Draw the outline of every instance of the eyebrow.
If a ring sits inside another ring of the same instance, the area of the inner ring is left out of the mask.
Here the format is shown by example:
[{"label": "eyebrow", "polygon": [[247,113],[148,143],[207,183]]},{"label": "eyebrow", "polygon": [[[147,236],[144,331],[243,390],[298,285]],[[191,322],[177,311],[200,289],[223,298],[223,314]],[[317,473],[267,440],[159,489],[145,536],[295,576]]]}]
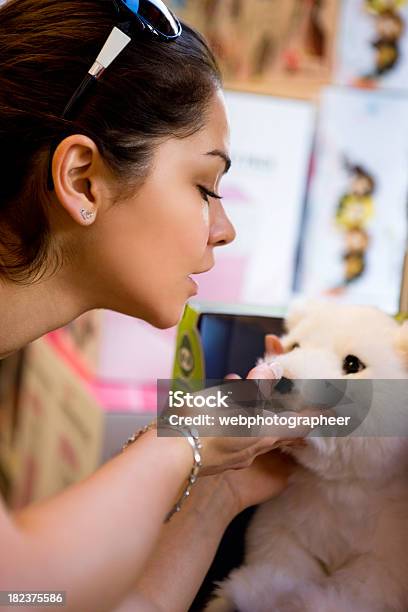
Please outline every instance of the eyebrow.
[{"label": "eyebrow", "polygon": [[224,174],[228,173],[231,167],[232,163],[232,162],[230,158],[225,152],[221,150],[216,149],[214,150],[209,152],[205,155],[210,155],[212,156],[219,157],[224,160],[225,164],[225,167]]}]

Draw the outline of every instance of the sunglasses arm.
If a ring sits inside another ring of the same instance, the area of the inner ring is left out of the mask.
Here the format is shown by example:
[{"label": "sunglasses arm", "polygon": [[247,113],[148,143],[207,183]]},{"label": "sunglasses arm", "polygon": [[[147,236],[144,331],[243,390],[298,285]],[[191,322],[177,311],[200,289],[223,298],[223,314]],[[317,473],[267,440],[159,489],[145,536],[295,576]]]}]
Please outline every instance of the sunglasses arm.
[{"label": "sunglasses arm", "polygon": [[[124,31],[115,26],[112,30],[97,58],[85,77],[71,98],[63,111],[62,118],[69,119],[74,110],[77,103],[92,87],[102,75],[104,71],[114,60],[129,43],[131,39]],[[49,156],[47,185],[49,190],[53,190],[52,167],[52,161],[53,153],[58,141],[52,143]],[[122,25],[126,27],[127,23]]]},{"label": "sunglasses arm", "polygon": [[129,43],[131,39],[124,31],[115,26],[112,30],[104,45],[94,63],[66,106],[63,113],[63,118],[68,119],[72,112],[76,103],[102,75],[105,70],[123,50]]}]

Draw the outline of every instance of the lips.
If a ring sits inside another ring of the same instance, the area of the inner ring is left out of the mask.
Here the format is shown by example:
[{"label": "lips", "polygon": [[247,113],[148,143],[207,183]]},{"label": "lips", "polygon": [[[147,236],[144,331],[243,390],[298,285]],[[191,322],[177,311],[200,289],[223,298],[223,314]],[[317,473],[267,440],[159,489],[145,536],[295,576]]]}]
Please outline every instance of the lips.
[{"label": "lips", "polygon": [[195,289],[195,293],[198,293],[199,288],[199,284],[198,283],[192,276],[194,276],[208,272],[214,267],[213,263],[211,266],[197,272],[193,272],[192,274],[187,276],[187,279],[194,285]]},{"label": "lips", "polygon": [[197,272],[193,272],[192,275],[196,275],[201,274],[208,272],[213,269],[214,265],[215,264],[211,265],[211,266]]},{"label": "lips", "polygon": [[191,285],[194,292],[193,294],[195,295],[198,293],[199,287],[198,283],[192,278],[190,277],[192,276],[187,276],[187,280],[189,280]]}]

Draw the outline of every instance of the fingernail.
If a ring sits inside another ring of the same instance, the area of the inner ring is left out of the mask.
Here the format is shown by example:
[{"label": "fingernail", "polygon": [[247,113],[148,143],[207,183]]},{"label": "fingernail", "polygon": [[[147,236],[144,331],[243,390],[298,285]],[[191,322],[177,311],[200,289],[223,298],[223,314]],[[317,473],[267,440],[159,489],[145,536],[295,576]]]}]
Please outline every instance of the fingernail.
[{"label": "fingernail", "polygon": [[281,364],[277,362],[273,362],[268,364],[268,366],[272,371],[275,378],[279,379],[283,377],[284,372],[283,368]]}]

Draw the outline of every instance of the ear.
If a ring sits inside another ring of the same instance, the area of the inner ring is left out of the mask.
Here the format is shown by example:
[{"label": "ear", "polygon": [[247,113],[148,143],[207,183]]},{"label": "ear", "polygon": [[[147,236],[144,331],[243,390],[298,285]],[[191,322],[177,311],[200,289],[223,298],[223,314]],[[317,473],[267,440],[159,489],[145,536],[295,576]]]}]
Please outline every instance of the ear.
[{"label": "ear", "polygon": [[52,172],[55,192],[60,204],[75,222],[81,225],[91,225],[95,220],[102,200],[101,196],[101,176],[102,161],[97,147],[93,140],[83,135],[76,134],[68,137],[61,141],[55,151],[52,163]]},{"label": "ear", "polygon": [[265,337],[265,354],[272,355],[279,355],[284,353],[284,351],[281,340],[279,337],[273,334],[267,334]]},{"label": "ear", "polygon": [[400,325],[397,331],[396,336],[396,340],[395,345],[397,350],[400,354],[403,360],[405,366],[408,370],[408,321],[406,321],[401,325]]},{"label": "ear", "polygon": [[323,298],[297,297],[292,301],[285,320],[285,328],[287,332],[292,331],[301,321],[312,313],[318,312],[323,309],[333,307],[334,300]]},{"label": "ear", "polygon": [[296,326],[300,323],[301,320],[305,318],[311,307],[311,301],[304,298],[295,298],[291,303],[287,314],[285,320],[285,329],[288,333]]}]

